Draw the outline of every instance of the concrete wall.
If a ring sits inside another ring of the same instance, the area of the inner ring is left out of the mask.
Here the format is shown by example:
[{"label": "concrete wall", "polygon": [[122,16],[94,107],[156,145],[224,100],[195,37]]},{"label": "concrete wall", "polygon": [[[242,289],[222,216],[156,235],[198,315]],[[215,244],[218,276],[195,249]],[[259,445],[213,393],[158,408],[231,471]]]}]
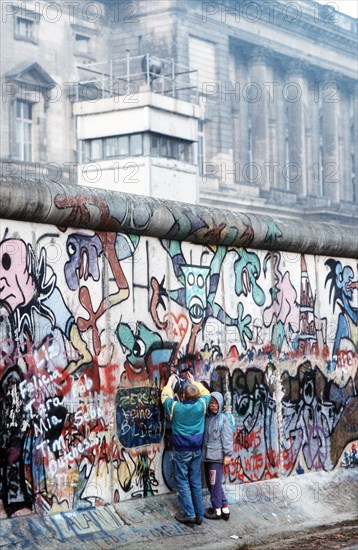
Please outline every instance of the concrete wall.
[{"label": "concrete wall", "polygon": [[[232,246],[224,211],[221,220],[197,208],[110,193],[94,198],[94,190],[73,187],[68,193],[59,186],[32,186],[27,182],[27,206],[21,198],[21,188],[13,182],[12,209],[7,205],[6,184],[2,181],[0,219],[0,331],[1,467],[2,516],[26,512],[51,513],[166,493],[173,488],[171,429],[163,416],[159,396],[171,366],[179,371],[191,365],[197,380],[206,380],[212,389],[221,391],[235,418],[234,455],[224,478],[232,499],[238,484],[357,465],[358,419],[357,331],[358,287],[356,245],[347,248],[347,257],[330,255],[330,232],[321,242],[323,253],[317,254],[280,250],[279,219],[266,241],[269,250],[252,246],[256,232],[247,233],[251,220],[247,217],[246,238],[249,247]],[[130,213],[126,199],[134,201],[130,216],[133,232],[123,233],[125,224],[111,217],[116,208],[126,208],[121,221]],[[60,212],[64,222],[54,225],[5,218],[5,207],[10,218],[25,219],[33,208],[33,218],[52,219]],[[170,215],[186,234],[187,241],[172,240],[169,235]],[[146,234],[152,221],[158,219],[162,234],[156,237]],[[101,230],[92,228],[99,210]],[[310,226],[297,233],[297,245]],[[46,202],[50,188],[53,195],[51,206]],[[317,241],[323,227],[316,226]],[[261,219],[261,230],[266,232],[265,220]],[[207,244],[187,242],[208,239]],[[227,244],[221,243],[226,231]]]}]

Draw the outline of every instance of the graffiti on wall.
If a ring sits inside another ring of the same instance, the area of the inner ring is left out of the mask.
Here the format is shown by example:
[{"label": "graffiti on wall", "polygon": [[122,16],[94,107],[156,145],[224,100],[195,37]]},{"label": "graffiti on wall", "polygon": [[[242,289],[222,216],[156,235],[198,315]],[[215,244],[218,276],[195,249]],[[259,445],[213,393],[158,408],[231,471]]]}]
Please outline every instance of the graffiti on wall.
[{"label": "graffiti on wall", "polygon": [[351,365],[354,359],[355,354],[358,342],[357,327],[358,312],[357,299],[355,307],[353,301],[354,298],[353,291],[358,288],[358,281],[354,279],[354,272],[352,267],[347,265],[343,266],[341,262],[334,259],[329,259],[324,263],[329,269],[326,279],[326,284],[330,284],[330,302],[332,305],[333,313],[337,305],[341,309],[338,316],[337,327],[335,335],[330,369],[334,370],[338,364],[341,369]]},{"label": "graffiti on wall", "polygon": [[[355,261],[212,245],[208,246],[120,233],[73,230],[9,222],[0,243],[0,490],[3,513],[9,516],[23,511],[47,513],[88,507],[164,493],[174,488],[172,447],[170,425],[161,408],[160,393],[172,370],[180,374],[189,369],[213,390],[223,392],[225,404],[235,418],[234,454],[224,476],[227,484],[237,484],[312,471],[357,466],[358,423],[357,326],[358,276]],[[59,204],[83,221],[88,213],[80,204]],[[107,215],[102,202],[93,205],[102,217]],[[114,220],[108,220],[108,229],[119,229]]]}]

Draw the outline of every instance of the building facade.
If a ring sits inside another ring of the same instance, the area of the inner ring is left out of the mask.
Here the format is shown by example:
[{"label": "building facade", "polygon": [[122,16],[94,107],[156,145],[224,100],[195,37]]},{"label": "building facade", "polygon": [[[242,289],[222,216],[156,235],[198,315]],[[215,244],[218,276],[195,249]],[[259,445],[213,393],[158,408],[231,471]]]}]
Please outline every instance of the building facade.
[{"label": "building facade", "polygon": [[45,2],[3,2],[2,39],[7,46],[2,65],[2,158],[5,171],[50,170],[50,176],[64,178],[71,182],[243,211],[337,222],[355,226],[358,216],[357,170],[358,103],[357,80],[357,21],[334,10],[331,2],[323,5],[308,0],[295,2],[240,0],[223,2],[190,0],[116,1],[104,2],[66,2],[63,6]]}]

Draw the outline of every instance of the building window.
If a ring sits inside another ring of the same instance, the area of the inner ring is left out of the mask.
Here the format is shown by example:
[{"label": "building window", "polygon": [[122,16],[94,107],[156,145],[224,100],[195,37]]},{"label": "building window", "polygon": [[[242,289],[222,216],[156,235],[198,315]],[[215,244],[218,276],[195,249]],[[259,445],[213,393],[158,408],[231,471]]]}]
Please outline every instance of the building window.
[{"label": "building window", "polygon": [[155,157],[161,157],[168,158],[191,164],[193,163],[192,146],[192,142],[171,137],[168,136],[152,134],[151,137],[151,155]]},{"label": "building window", "polygon": [[354,152],[352,153],[351,154],[351,180],[352,198],[352,202],[355,203],[357,202],[356,183],[355,170],[355,156]]},{"label": "building window", "polygon": [[16,100],[15,104],[16,114],[16,127],[15,131],[16,141],[16,158],[22,161],[32,162],[32,104],[21,100]]},{"label": "building window", "polygon": [[104,158],[103,155],[103,140],[101,139],[95,139],[91,141],[91,160],[100,160]]},{"label": "building window", "polygon": [[318,174],[318,190],[319,196],[323,197],[325,192],[324,183],[324,173],[323,169],[324,163],[323,164],[324,159],[323,148],[323,120],[322,107],[320,104],[319,109],[319,143]]},{"label": "building window", "polygon": [[86,162],[102,160],[114,158],[122,158],[135,156],[139,156],[143,154],[143,134],[131,134],[133,135],[118,136],[102,138],[90,140],[86,140],[82,142],[82,162]]},{"label": "building window", "polygon": [[[169,158],[169,138],[163,136],[159,138],[159,146],[158,155],[156,156]],[[157,139],[158,138],[154,137],[155,148],[155,152],[157,149]]]},{"label": "building window", "polygon": [[79,34],[75,34],[75,53],[81,55],[89,55],[90,53],[90,38],[87,36]]},{"label": "building window", "polygon": [[117,138],[118,140],[118,151],[117,155],[120,157],[124,157],[129,156],[129,136],[121,136]]},{"label": "building window", "polygon": [[248,139],[247,137],[248,145],[248,153],[249,173],[249,182],[252,183],[254,178],[253,169],[253,138],[251,122],[251,116],[249,116],[248,123],[248,127],[247,132],[248,130]]},{"label": "building window", "polygon": [[112,158],[118,156],[118,139],[117,137],[113,137],[111,138],[107,138],[105,139],[104,148],[104,154],[105,158]]},{"label": "building window", "polygon": [[199,175],[203,177],[204,171],[204,164],[205,160],[204,147],[204,123],[201,121],[199,121],[198,126],[198,162]]},{"label": "building window", "polygon": [[22,17],[17,17],[16,20],[16,35],[28,38],[32,38],[33,34],[34,22],[28,19],[20,18]]},{"label": "building window", "polygon": [[134,134],[130,136],[130,156],[139,156],[143,154],[143,138],[141,134]]},{"label": "building window", "polygon": [[290,164],[290,134],[289,121],[288,106],[285,102],[284,111],[284,169],[283,173],[284,181],[284,189],[288,191],[290,190],[290,176],[289,172]]},{"label": "building window", "polygon": [[37,26],[38,24],[35,18],[29,17],[25,17],[17,16],[15,19],[15,38],[20,40],[24,40],[32,42],[37,43]]},{"label": "building window", "polygon": [[355,203],[357,202],[357,198],[356,175],[355,171],[356,169],[356,157],[357,153],[356,148],[356,124],[355,122],[356,118],[355,116],[354,99],[352,94],[350,97],[350,138],[351,150],[350,154],[351,168],[351,192],[352,202]]},{"label": "building window", "polygon": [[82,162],[85,163],[89,162],[91,159],[90,160],[91,154],[91,144],[89,140],[85,141],[82,141]]},{"label": "building window", "polygon": [[216,47],[214,43],[194,36],[189,36],[188,43],[189,65],[191,70],[190,75],[190,83],[192,95],[195,96],[198,91],[204,95],[206,92],[206,83],[214,83],[217,81],[216,72]]},{"label": "building window", "polygon": [[[140,156],[144,155],[143,142],[143,133],[117,136],[82,141],[82,162],[96,161],[114,158],[122,158]],[[150,150],[151,156],[172,159],[180,161],[184,163],[193,164],[192,142],[167,136],[155,134],[149,134],[150,138]]]}]

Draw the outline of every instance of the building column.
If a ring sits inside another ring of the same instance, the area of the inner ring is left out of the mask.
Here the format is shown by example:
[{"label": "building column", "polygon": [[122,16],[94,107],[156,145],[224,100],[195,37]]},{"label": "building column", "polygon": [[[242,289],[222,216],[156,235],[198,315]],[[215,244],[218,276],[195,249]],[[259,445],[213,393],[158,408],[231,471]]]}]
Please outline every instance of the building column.
[{"label": "building column", "polygon": [[347,85],[348,84],[342,84],[339,111],[340,109],[339,118],[340,122],[339,127],[339,171],[340,199],[343,201],[348,202],[352,200],[352,174],[351,143],[354,139],[350,132],[351,112],[351,91]]},{"label": "building column", "polygon": [[262,48],[256,48],[251,55],[249,61],[249,75],[250,81],[247,88],[247,99],[251,113],[250,119],[251,121],[252,167],[252,183],[259,186],[267,192],[270,188],[269,178],[265,177],[267,166],[269,159],[269,149],[268,144],[269,132],[268,121],[269,117],[268,106],[269,99],[267,85],[268,80],[266,67],[267,61],[267,54]]},{"label": "building column", "polygon": [[339,161],[339,128],[340,122],[339,118],[340,94],[339,84],[335,74],[330,72],[324,72],[320,93],[322,102],[322,135],[323,157],[323,167],[322,171],[323,177],[323,190],[324,196],[330,199],[332,204],[337,204],[340,200],[340,193],[341,171]]},{"label": "building column", "polygon": [[288,71],[288,80],[285,87],[285,99],[287,103],[289,136],[288,144],[289,152],[289,164],[287,172],[287,176],[289,179],[289,190],[296,192],[298,197],[302,198],[307,196],[308,192],[307,171],[306,140],[306,129],[305,104],[309,101],[307,83],[304,75],[305,65],[297,61],[290,63]]},{"label": "building column", "polygon": [[351,133],[351,176],[350,180],[351,184],[351,192],[352,200],[358,205],[358,84],[356,81],[352,92],[351,107],[350,131]]},{"label": "building column", "polygon": [[243,97],[243,90],[245,86],[247,86],[248,79],[247,68],[241,59],[235,59],[235,79],[234,83],[239,95],[239,99],[233,102],[232,111],[234,122],[234,145],[233,158],[234,164],[238,166],[237,171],[237,176],[236,180],[240,183],[245,183],[245,178],[246,168],[250,162],[249,153],[249,114],[248,103]]},{"label": "building column", "polygon": [[309,78],[307,82],[309,93],[309,101],[307,107],[306,149],[307,169],[307,184],[308,194],[313,197],[322,197],[321,182],[321,172],[320,159],[321,139],[320,122],[321,110],[318,97],[316,83],[319,82],[319,76],[315,70],[315,68],[311,66],[309,70]]},{"label": "building column", "polygon": [[275,153],[272,160],[278,163],[278,166],[275,166],[274,171],[275,176],[274,179],[274,187],[283,191],[287,189],[285,178],[285,167],[287,163],[286,138],[286,102],[283,95],[283,92],[285,84],[283,69],[273,72],[273,82],[279,82],[279,87],[274,92],[274,101],[271,105],[271,108],[274,109],[276,120],[276,134]]}]

